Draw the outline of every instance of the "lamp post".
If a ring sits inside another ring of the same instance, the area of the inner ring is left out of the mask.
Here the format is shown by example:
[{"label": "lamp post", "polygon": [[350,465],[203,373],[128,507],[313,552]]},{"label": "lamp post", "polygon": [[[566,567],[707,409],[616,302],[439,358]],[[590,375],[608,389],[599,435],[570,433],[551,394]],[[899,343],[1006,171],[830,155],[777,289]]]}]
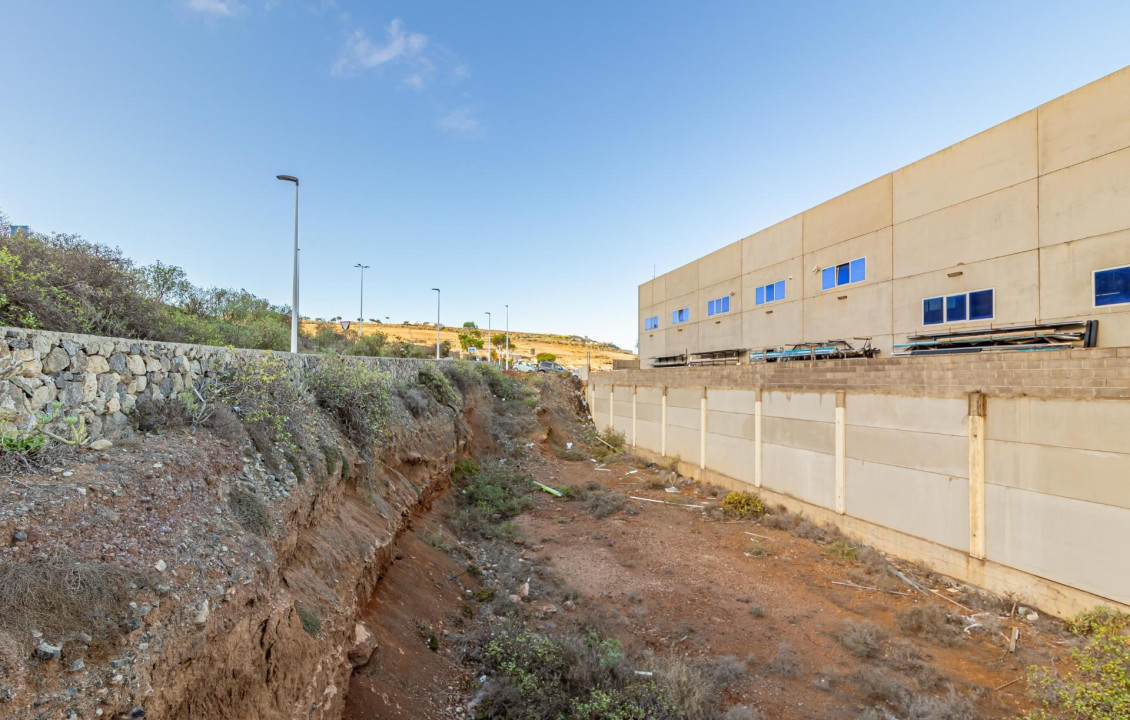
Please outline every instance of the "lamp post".
[{"label": "lamp post", "polygon": [[299,301],[298,220],[299,178],[289,175],[277,175],[278,180],[293,182],[295,186],[295,210],[293,258],[292,295],[292,312],[290,342],[290,353],[298,353]]},{"label": "lamp post", "polygon": [[440,318],[441,296],[441,292],[440,288],[432,288],[433,291],[437,292],[437,309],[436,332],[436,359],[440,360]]},{"label": "lamp post", "polygon": [[359,338],[359,340],[363,337],[364,321],[363,301],[364,283],[364,270],[369,268],[370,266],[358,263],[353,267],[359,268],[361,272],[360,295]]},{"label": "lamp post", "polygon": [[509,328],[509,312],[508,314],[509,305],[505,304],[506,312],[506,346],[505,353],[506,357],[505,364],[505,369],[510,370],[510,351]]},{"label": "lamp post", "polygon": [[485,313],[488,319],[488,361],[491,361],[492,350],[491,327],[491,313],[488,311]]}]

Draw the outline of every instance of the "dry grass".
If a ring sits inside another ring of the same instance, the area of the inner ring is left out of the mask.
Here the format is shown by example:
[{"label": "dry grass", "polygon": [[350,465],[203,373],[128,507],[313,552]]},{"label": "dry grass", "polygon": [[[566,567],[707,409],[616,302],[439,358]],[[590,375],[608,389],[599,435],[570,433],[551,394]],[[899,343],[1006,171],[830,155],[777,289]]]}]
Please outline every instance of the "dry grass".
[{"label": "dry grass", "polygon": [[49,642],[59,642],[81,633],[91,635],[95,645],[111,645],[122,632],[121,623],[128,618],[130,588],[144,581],[143,575],[110,564],[81,561],[66,556],[44,560],[0,562],[0,626],[10,629],[16,637],[30,637],[30,630],[39,630]]},{"label": "dry grass", "polygon": [[858,657],[865,658],[873,658],[879,655],[881,648],[887,637],[885,632],[878,626],[866,620],[858,621],[847,619],[836,636],[843,646]]},{"label": "dry grass", "polygon": [[617,492],[599,491],[593,491],[588,493],[584,503],[585,509],[598,519],[604,519],[624,510],[628,499],[622,494]]},{"label": "dry grass", "polygon": [[905,633],[928,639],[936,642],[945,646],[952,646],[957,644],[961,641],[962,633],[959,627],[951,621],[949,615],[937,605],[928,604],[913,607],[895,614],[895,619],[899,628]]},{"label": "dry grass", "polygon": [[254,493],[238,487],[232,489],[229,494],[229,505],[238,522],[247,530],[258,535],[267,535],[270,531],[272,524],[270,512],[264,503]]}]

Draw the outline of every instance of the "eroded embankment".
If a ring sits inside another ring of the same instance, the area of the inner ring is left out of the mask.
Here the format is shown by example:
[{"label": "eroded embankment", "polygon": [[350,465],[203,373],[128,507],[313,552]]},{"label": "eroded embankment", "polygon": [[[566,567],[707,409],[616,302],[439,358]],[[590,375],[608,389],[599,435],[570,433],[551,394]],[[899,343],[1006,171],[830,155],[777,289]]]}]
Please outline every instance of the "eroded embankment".
[{"label": "eroded embankment", "polygon": [[[426,507],[449,478],[456,456],[495,445],[491,370],[453,366],[413,384],[386,385],[380,411],[386,414],[380,428],[368,427],[347,394],[330,401],[318,393],[296,393],[277,427],[243,408],[237,417],[217,401],[218,412],[200,423],[178,411],[142,417],[148,431],[103,452],[54,455],[44,468],[12,474],[0,510],[0,534],[12,542],[0,550],[0,572],[8,581],[0,610],[0,717],[39,718],[77,717],[240,718],[336,718],[341,715],[345,687],[354,663],[367,659],[355,643],[355,620],[389,562],[394,541],[414,512]],[[371,429],[379,439],[367,452],[357,444]]]}]

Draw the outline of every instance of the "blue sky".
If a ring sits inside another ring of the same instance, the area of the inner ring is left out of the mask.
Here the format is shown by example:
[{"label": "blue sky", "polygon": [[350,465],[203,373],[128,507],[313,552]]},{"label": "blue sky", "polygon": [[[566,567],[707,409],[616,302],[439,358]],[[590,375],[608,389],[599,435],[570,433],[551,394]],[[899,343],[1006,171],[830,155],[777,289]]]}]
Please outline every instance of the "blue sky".
[{"label": "blue sky", "polygon": [[280,303],[289,302],[293,190],[273,177],[284,172],[301,177],[302,314],[357,316],[357,261],[373,266],[366,280],[366,315],[413,321],[434,318],[434,285],[444,288],[444,324],[501,319],[509,302],[512,328],[582,334],[635,347],[637,284],[740,238],[1129,64],[1130,3],[1123,2],[494,2],[382,2],[334,0],[154,0],[110,3],[0,0],[0,85],[6,109],[0,116],[0,211],[37,230],[74,232],[120,248],[141,263],[159,260],[183,266],[197,284],[242,287]]}]

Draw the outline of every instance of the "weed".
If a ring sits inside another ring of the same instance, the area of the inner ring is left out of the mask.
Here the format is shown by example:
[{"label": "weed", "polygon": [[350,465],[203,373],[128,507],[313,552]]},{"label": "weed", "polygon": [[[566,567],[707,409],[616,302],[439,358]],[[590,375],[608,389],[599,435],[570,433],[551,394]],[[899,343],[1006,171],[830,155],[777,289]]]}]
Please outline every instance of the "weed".
[{"label": "weed", "polygon": [[628,502],[625,496],[617,492],[597,491],[589,493],[585,501],[585,509],[598,519],[603,519],[622,511]]},{"label": "weed", "polygon": [[254,493],[239,487],[231,488],[228,500],[229,506],[238,522],[247,530],[263,537],[268,534],[272,525],[271,515],[267,507]]},{"label": "weed", "polygon": [[872,658],[878,655],[882,645],[886,639],[886,634],[880,627],[866,620],[856,621],[847,618],[836,637],[844,647],[857,656],[863,658]]},{"label": "weed", "polygon": [[1118,610],[1107,606],[1098,606],[1079,613],[1066,621],[1067,629],[1074,634],[1086,636],[1094,635],[1104,628],[1117,633],[1130,625],[1130,614]]},{"label": "weed", "polygon": [[460,475],[454,482],[459,491],[458,498],[460,506],[452,521],[463,535],[488,539],[512,539],[517,533],[513,523],[506,522],[529,506],[530,501],[528,497],[533,487],[529,477],[517,474],[500,464],[488,467],[472,474]]},{"label": "weed", "polygon": [[728,516],[743,519],[760,516],[764,513],[764,507],[760,496],[755,493],[743,491],[734,491],[726,494],[721,504]]},{"label": "weed", "polygon": [[764,670],[769,673],[789,678],[796,677],[799,672],[798,655],[787,642],[781,641],[778,646],[776,657],[766,663]]},{"label": "weed", "polygon": [[725,687],[733,685],[749,676],[748,668],[734,656],[727,655],[703,662],[701,667],[704,674],[718,687]]},{"label": "weed", "polygon": [[750,605],[749,610],[750,615],[756,618],[762,618],[766,617],[766,612],[763,606],[759,605]]},{"label": "weed", "polygon": [[969,699],[957,693],[951,686],[945,695],[933,696],[919,694],[914,696],[906,710],[908,720],[975,720],[977,716],[975,707]]},{"label": "weed", "polygon": [[459,404],[459,396],[448,377],[431,364],[427,364],[420,368],[417,377],[417,381],[439,404],[453,408]]},{"label": "weed", "polygon": [[852,685],[868,700],[884,702],[896,709],[907,708],[913,696],[910,690],[881,669],[868,665],[864,665],[849,676]]},{"label": "weed", "polygon": [[402,404],[414,418],[420,418],[427,414],[430,402],[429,397],[425,392],[416,387],[398,383],[394,385],[396,395]]},{"label": "weed", "polygon": [[0,625],[18,637],[29,637],[31,629],[37,630],[52,642],[83,632],[90,634],[98,644],[111,644],[121,632],[120,625],[129,615],[128,598],[130,584],[143,584],[144,576],[117,566],[67,557],[23,561],[0,561]]},{"label": "weed", "polygon": [[[1075,668],[1060,678],[1046,668],[1031,666],[1028,671],[1029,692],[1042,705],[1025,716],[1026,720],[1050,720],[1061,717],[1078,718],[1082,720],[1114,720],[1130,717],[1130,638],[1120,633],[1125,621],[1117,614],[1093,615],[1089,618],[1095,623],[1086,625],[1089,640],[1084,647],[1072,650],[1071,655]],[[1097,620],[1103,616],[1112,618],[1105,625]]]},{"label": "weed", "polygon": [[857,548],[845,539],[839,539],[824,547],[823,553],[844,561],[855,562],[859,559]]},{"label": "weed", "polygon": [[480,472],[480,466],[476,461],[470,458],[459,458],[455,460],[452,479],[457,481],[469,476],[475,475]]},{"label": "weed", "polygon": [[299,616],[302,627],[305,632],[312,637],[318,637],[322,629],[322,619],[312,611],[300,605],[296,605],[296,610]]},{"label": "weed", "polygon": [[303,390],[290,366],[281,358],[244,355],[220,370],[216,391],[216,399],[227,404],[249,425],[261,427],[273,442],[280,442],[295,447],[301,440],[301,409],[305,402]]},{"label": "weed", "polygon": [[426,533],[422,537],[423,541],[430,546],[443,552],[448,552],[451,548],[441,530],[435,529]]},{"label": "weed", "polygon": [[945,611],[933,604],[915,606],[895,614],[895,619],[898,626],[903,632],[932,640],[946,646],[952,646],[957,644],[961,641],[962,632]]}]

